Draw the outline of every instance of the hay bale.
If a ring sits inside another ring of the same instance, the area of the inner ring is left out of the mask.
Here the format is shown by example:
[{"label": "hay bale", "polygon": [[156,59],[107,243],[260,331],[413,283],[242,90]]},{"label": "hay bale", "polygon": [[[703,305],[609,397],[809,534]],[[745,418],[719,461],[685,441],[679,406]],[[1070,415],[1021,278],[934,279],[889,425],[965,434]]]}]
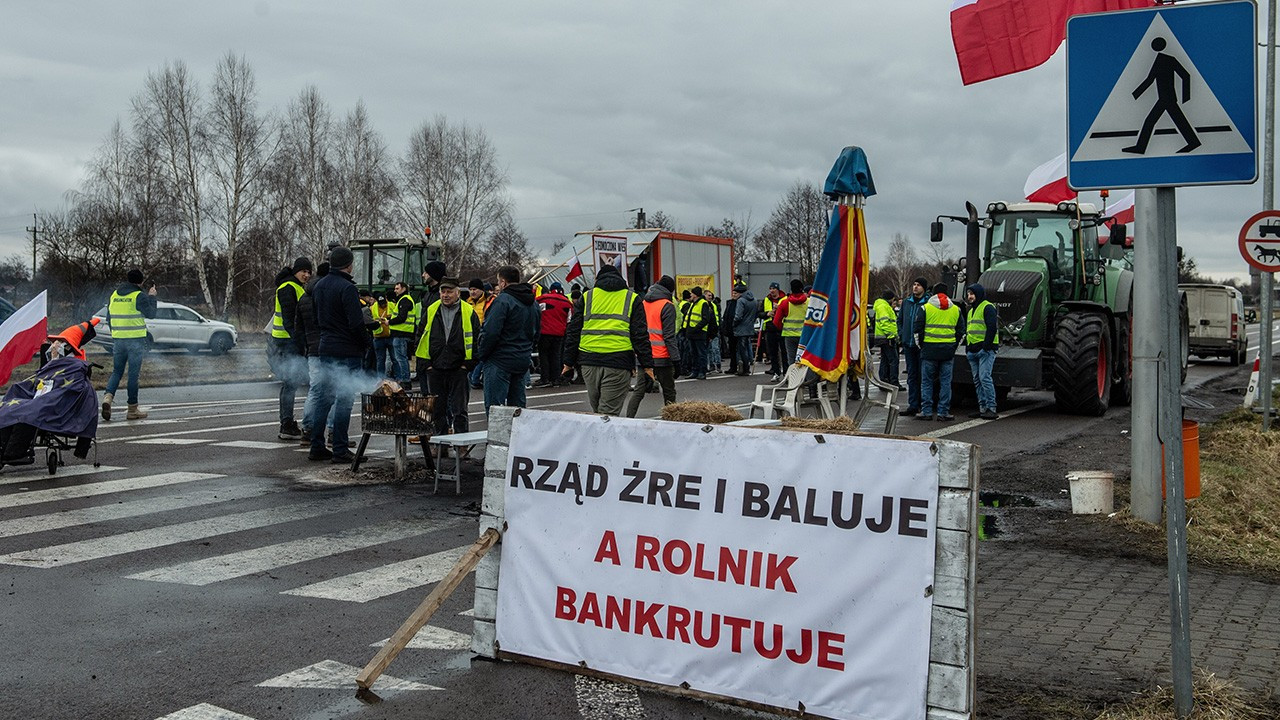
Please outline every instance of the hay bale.
[{"label": "hay bale", "polygon": [[704,401],[688,401],[674,403],[663,407],[661,416],[663,420],[703,424],[722,424],[743,419],[742,415],[735,409],[723,403]]},{"label": "hay bale", "polygon": [[858,427],[854,423],[852,419],[846,416],[842,416],[830,419],[814,418],[801,418],[789,416],[782,418],[782,427],[788,429],[818,431],[840,434],[861,434]]}]

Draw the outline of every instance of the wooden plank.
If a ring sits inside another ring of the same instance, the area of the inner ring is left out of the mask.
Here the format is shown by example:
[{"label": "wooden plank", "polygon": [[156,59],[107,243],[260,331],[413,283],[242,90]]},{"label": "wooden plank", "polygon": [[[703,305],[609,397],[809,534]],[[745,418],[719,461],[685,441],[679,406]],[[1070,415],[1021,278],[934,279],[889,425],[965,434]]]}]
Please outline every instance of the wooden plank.
[{"label": "wooden plank", "polygon": [[938,708],[963,713],[969,712],[970,697],[969,692],[969,673],[963,668],[955,666],[931,662],[929,668],[927,704]]},{"label": "wooden plank", "polygon": [[962,578],[969,576],[970,557],[969,553],[970,533],[953,530],[939,529],[936,532],[936,545],[935,576],[940,575]]},{"label": "wooden plank", "polygon": [[930,661],[952,665],[969,666],[968,617],[964,611],[935,606],[932,611],[930,650]]},{"label": "wooden plank", "polygon": [[937,528],[944,529],[969,531],[971,521],[970,514],[971,490],[947,489],[940,489],[937,508]]},{"label": "wooden plank", "polygon": [[471,647],[472,651],[481,656],[491,658],[497,658],[496,631],[495,622],[477,619],[474,623]]},{"label": "wooden plank", "polygon": [[965,611],[970,608],[968,585],[965,578],[952,576],[935,574],[934,585],[933,606],[942,607]]},{"label": "wooden plank", "polygon": [[486,553],[497,543],[501,533],[490,528],[467,550],[445,577],[431,592],[366,666],[356,678],[357,686],[367,690],[452,593]]},{"label": "wooden plank", "polygon": [[941,440],[936,440],[939,462],[939,487],[946,488],[971,489],[976,487],[973,462],[975,453],[972,445],[955,441]]},{"label": "wooden plank", "polygon": [[488,440],[491,445],[509,445],[514,414],[517,408],[505,406],[494,406],[489,409],[488,426]]}]

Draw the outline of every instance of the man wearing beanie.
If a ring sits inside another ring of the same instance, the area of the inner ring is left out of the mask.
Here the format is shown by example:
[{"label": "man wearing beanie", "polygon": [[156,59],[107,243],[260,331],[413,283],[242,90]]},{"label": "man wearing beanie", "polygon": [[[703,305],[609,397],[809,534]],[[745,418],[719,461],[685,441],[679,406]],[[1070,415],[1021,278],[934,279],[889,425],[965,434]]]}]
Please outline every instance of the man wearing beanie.
[{"label": "man wearing beanie", "polygon": [[565,339],[564,371],[576,365],[581,367],[591,411],[606,415],[621,416],[634,369],[638,364],[651,380],[655,376],[648,324],[644,304],[615,267],[607,265],[600,268],[593,288],[583,293],[581,305],[575,305],[573,315],[569,322]]},{"label": "man wearing beanie", "polygon": [[321,367],[319,360],[319,345],[320,333],[314,305],[314,289],[319,280],[328,274],[330,264],[326,261],[316,265],[315,273],[305,287],[303,295],[299,298],[295,315],[295,332],[301,336],[304,342],[309,386],[302,413],[301,434],[302,445],[309,447],[310,441],[310,419],[316,400],[316,391],[321,383],[320,377]]},{"label": "man wearing beanie", "polygon": [[946,295],[946,285],[940,283],[934,286],[934,294],[924,306],[914,328],[921,342],[922,382],[920,420],[935,420],[942,421],[949,421],[954,418],[950,413],[952,375],[955,351],[960,337],[964,335],[962,324],[963,320],[959,306]]},{"label": "man wearing beanie", "polygon": [[[733,288],[733,296],[737,299],[731,325],[731,331],[737,358],[737,374],[745,376],[751,374],[751,361],[754,354],[751,346],[754,330],[755,320],[759,310],[759,304],[744,283],[738,283]],[[730,324],[730,319],[726,310],[726,325]]]},{"label": "man wearing beanie", "polygon": [[[349,448],[349,427],[351,407],[366,350],[371,344],[371,335],[367,330],[359,294],[351,274],[354,258],[352,250],[339,245],[329,252],[330,272],[315,284],[313,301],[320,334],[318,349],[321,368],[319,389],[313,387],[316,397],[311,416],[304,420],[311,430],[310,459],[316,461],[331,460],[335,463],[350,462],[354,457]],[[333,450],[326,449],[324,425],[332,409]]]},{"label": "man wearing beanie", "polygon": [[107,421],[111,420],[114,395],[127,368],[127,420],[145,419],[148,415],[138,407],[138,383],[141,364],[148,347],[146,319],[155,317],[157,308],[156,289],[153,284],[145,293],[141,287],[144,277],[142,271],[135,268],[128,271],[126,281],[110,297],[108,304],[107,323],[111,327],[113,364],[112,372],[104,394],[101,409],[102,418]]},{"label": "man wearing beanie", "polygon": [[423,310],[439,299],[439,287],[441,279],[447,275],[447,269],[444,263],[439,261],[433,261],[426,264],[422,273],[422,277],[424,289],[418,301],[418,309],[417,318],[420,326],[423,316]]},{"label": "man wearing beanie", "polygon": [[654,284],[649,287],[643,303],[649,342],[653,361],[653,377],[646,373],[640,376],[627,402],[626,417],[635,417],[642,401],[647,393],[656,386],[661,387],[664,406],[676,402],[675,369],[680,360],[677,338],[677,311],[673,303],[675,279],[665,274]]},{"label": "man wearing beanie", "polygon": [[540,330],[541,318],[531,285],[522,281],[519,269],[513,266],[501,266],[497,272],[499,294],[487,312],[475,357],[484,364],[483,377],[484,404],[486,412],[494,405],[526,407],[526,383],[532,363],[531,359]]},{"label": "man wearing beanie", "polygon": [[808,297],[804,289],[804,283],[798,279],[792,279],[790,285],[791,292],[778,303],[774,312],[773,325],[780,331],[784,346],[781,371],[784,375],[790,366],[797,362],[798,347],[806,313]]},{"label": "man wearing beanie", "polygon": [[289,268],[284,268],[276,277],[277,286],[274,298],[274,309],[270,342],[273,350],[271,354],[273,372],[281,384],[279,395],[279,426],[278,438],[282,440],[298,440],[301,436],[301,431],[294,417],[294,407],[297,389],[307,378],[305,334],[296,328],[297,306],[311,277],[313,268],[309,257],[298,257]]},{"label": "man wearing beanie", "polygon": [[990,420],[999,418],[996,409],[996,396],[992,373],[999,340],[998,329],[998,315],[996,306],[985,298],[985,289],[980,283],[974,283],[967,289],[966,298],[969,308],[966,320],[966,352],[979,402],[979,413],[970,416]]},{"label": "man wearing beanie", "polygon": [[903,416],[913,416],[919,412],[921,405],[921,345],[915,331],[916,323],[924,314],[923,306],[929,299],[927,289],[931,286],[925,277],[918,277],[912,282],[910,295],[903,300],[898,319],[899,339],[902,345],[907,370],[908,408],[899,414]]}]

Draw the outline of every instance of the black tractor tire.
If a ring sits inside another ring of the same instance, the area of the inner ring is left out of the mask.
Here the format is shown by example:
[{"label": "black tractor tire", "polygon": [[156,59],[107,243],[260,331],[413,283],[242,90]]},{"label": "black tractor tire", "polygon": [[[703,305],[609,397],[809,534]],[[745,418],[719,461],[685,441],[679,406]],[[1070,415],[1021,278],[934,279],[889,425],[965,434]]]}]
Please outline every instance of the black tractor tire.
[{"label": "black tractor tire", "polygon": [[1064,316],[1058,321],[1055,339],[1053,375],[1055,401],[1060,412],[1081,415],[1102,416],[1109,407],[1112,387],[1112,368],[1106,317],[1096,313],[1073,312]]},{"label": "black tractor tire", "polygon": [[1116,352],[1119,356],[1114,368],[1110,404],[1114,406],[1129,406],[1132,401],[1132,341],[1133,337],[1132,328],[1132,315],[1117,320],[1125,326],[1117,328],[1117,348]]}]

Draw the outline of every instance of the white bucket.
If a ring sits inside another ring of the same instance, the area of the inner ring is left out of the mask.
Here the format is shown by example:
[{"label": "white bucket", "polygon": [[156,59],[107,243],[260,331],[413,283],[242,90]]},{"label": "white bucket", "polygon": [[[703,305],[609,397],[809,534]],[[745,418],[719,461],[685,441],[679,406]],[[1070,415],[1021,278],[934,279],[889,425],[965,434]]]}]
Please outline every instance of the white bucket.
[{"label": "white bucket", "polygon": [[1112,472],[1104,471],[1074,471],[1066,475],[1069,482],[1073,514],[1110,514],[1114,508],[1114,476]]}]

